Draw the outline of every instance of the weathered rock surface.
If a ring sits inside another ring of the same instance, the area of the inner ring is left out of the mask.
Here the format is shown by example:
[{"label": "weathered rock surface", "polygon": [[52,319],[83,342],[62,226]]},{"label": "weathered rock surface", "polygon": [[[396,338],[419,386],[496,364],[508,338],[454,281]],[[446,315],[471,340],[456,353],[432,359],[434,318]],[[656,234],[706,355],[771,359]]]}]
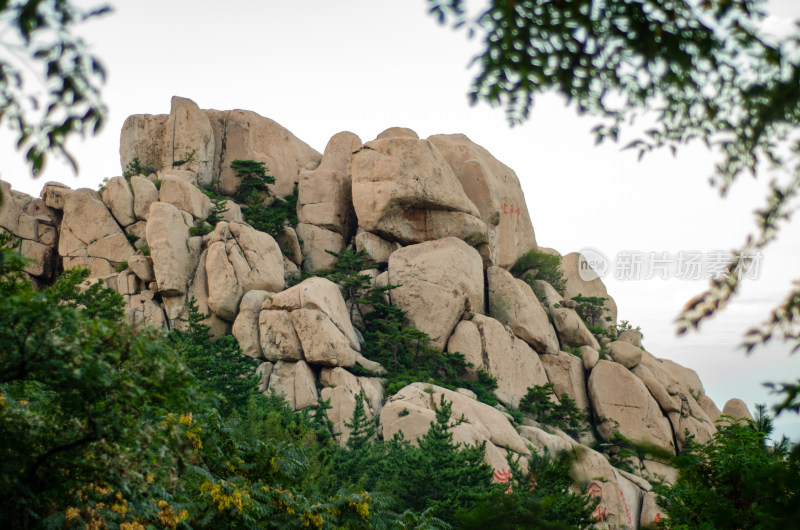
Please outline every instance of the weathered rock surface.
[{"label": "weathered rock surface", "polygon": [[428,141],[436,147],[450,166],[468,197],[477,208],[481,219],[488,227],[487,237],[490,263],[506,268],[513,266],[521,255],[536,247],[535,235],[519,180],[513,170],[493,157],[487,150],[473,142],[463,134],[441,134],[429,137]]},{"label": "weathered rock surface", "polygon": [[323,269],[331,269],[338,259],[325,251],[341,253],[345,246],[345,239],[338,233],[310,224],[300,223],[295,228],[302,247],[302,261],[304,270],[311,271]]},{"label": "weathered rock surface", "polygon": [[298,218],[301,223],[310,224],[347,236],[352,224],[352,184],[350,164],[354,152],[362,143],[358,136],[349,132],[340,132],[332,137],[327,144],[319,167],[313,170],[301,170],[298,187]]},{"label": "weathered rock surface", "polygon": [[283,395],[293,410],[298,410],[317,407],[319,397],[314,376],[308,364],[303,361],[291,362],[279,361],[275,363],[269,379],[268,391]]},{"label": "weathered rock surface", "polygon": [[105,205],[122,228],[132,224],[137,221],[134,212],[134,195],[128,182],[123,177],[114,177],[107,182],[101,194],[102,200]]},{"label": "weathered rock surface", "polygon": [[326,279],[318,277],[310,277],[299,284],[272,296],[267,305],[267,309],[293,311],[299,309],[310,309],[320,311],[326,315],[348,341],[350,347],[356,350],[360,350],[359,340],[351,322],[345,302],[337,285]]},{"label": "weathered rock surface", "polygon": [[297,309],[290,313],[293,325],[301,343],[304,357],[309,363],[330,366],[352,367],[355,363],[356,351],[352,349],[348,340],[339,329],[325,313],[317,309]]},{"label": "weathered rock surface", "polygon": [[167,144],[172,138],[168,137],[166,125],[169,115],[132,115],[126,119],[121,130],[120,147],[120,159],[121,167],[124,171],[137,158],[140,166],[152,168],[158,170],[164,167],[167,154]]},{"label": "weathered rock surface", "polygon": [[562,393],[566,393],[584,413],[589,413],[589,400],[586,392],[585,375],[582,359],[562,351],[555,355],[544,355],[540,357],[549,382],[553,383],[556,396],[560,397]]},{"label": "weathered rock surface", "polygon": [[589,371],[594,368],[599,360],[599,353],[596,349],[589,346],[581,346],[579,349],[583,359],[583,363],[585,370]]},{"label": "weathered rock surface", "polygon": [[357,396],[362,395],[364,400],[365,414],[370,419],[379,415],[382,408],[384,389],[380,379],[375,378],[357,377],[344,369],[338,368],[323,368],[320,374],[320,382],[323,387],[320,393],[321,399],[330,401],[331,408],[327,412],[328,418],[333,424],[333,432],[337,434],[337,441],[342,447],[346,444],[352,432],[351,428],[346,425],[352,419],[356,404]]},{"label": "weathered rock surface", "polygon": [[475,367],[466,371],[477,380],[476,369],[484,367],[483,351],[481,333],[475,323],[471,320],[462,320],[457,325],[447,342],[447,351],[450,353],[461,353],[464,357],[466,362],[471,364]]},{"label": "weathered rock surface", "polygon": [[663,416],[659,407],[642,381],[621,365],[613,362],[601,360],[593,369],[588,380],[588,392],[595,414],[604,420],[598,427],[599,434],[606,440],[611,440],[615,431],[619,431],[624,436],[638,443],[648,443],[674,455],[675,450],[672,438],[672,430],[667,419]]},{"label": "weathered rock surface", "polygon": [[271,292],[279,292],[284,288],[283,259],[278,243],[268,234],[257,231],[247,224],[219,222],[214,231],[208,237],[208,254],[206,264],[209,308],[217,315],[227,320],[235,319],[239,301],[244,293],[251,290],[265,290]]},{"label": "weathered rock surface", "polygon": [[511,328],[514,334],[528,343],[539,353],[548,354],[556,354],[559,350],[558,341],[554,329],[550,324],[546,313],[530,287],[524,282],[513,277],[508,271],[493,265],[486,270],[488,284],[489,302],[489,311],[490,315]]},{"label": "weathered rock surface", "polygon": [[557,332],[562,344],[566,347],[573,347],[590,346],[596,350],[600,350],[600,346],[593,334],[590,332],[575,310],[564,307],[551,309],[551,313]]},{"label": "weathered rock surface", "polygon": [[265,358],[271,361],[277,361],[281,360],[292,361],[303,360],[302,346],[295,330],[290,313],[284,310],[275,311],[261,311],[259,315],[259,327],[261,350]]},{"label": "weathered rock surface", "polygon": [[482,362],[475,367],[480,367],[497,379],[498,387],[495,393],[500,401],[508,407],[517,408],[521,399],[525,396],[529,387],[546,384],[549,380],[538,354],[497,320],[483,315],[475,315],[471,321],[479,330]]},{"label": "weathered rock surface", "polygon": [[400,286],[391,291],[391,302],[407,312],[407,319],[410,325],[428,334],[433,347],[443,349],[448,338],[464,313],[484,313],[483,268],[481,258],[477,251],[459,239],[450,237],[405,247],[392,253],[389,262],[389,283]]},{"label": "weathered rock surface", "polygon": [[232,333],[238,341],[244,354],[255,359],[259,359],[263,357],[259,332],[259,318],[262,304],[269,295],[268,291],[260,290],[251,290],[244,294],[238,308],[238,313],[232,327]]},{"label": "weathered rock surface", "polygon": [[171,137],[171,144],[167,144],[162,161],[163,167],[168,169],[177,168],[190,171],[196,174],[198,184],[207,185],[211,183],[214,177],[215,140],[213,131],[209,119],[196,103],[188,99],[174,96],[171,101],[171,112],[165,124],[167,140]]},{"label": "weathered rock surface", "polygon": [[356,251],[365,251],[369,259],[369,264],[381,264],[388,263],[391,253],[400,248],[400,244],[389,242],[370,232],[362,231],[356,235],[355,239]]},{"label": "weathered rock surface", "polygon": [[474,244],[486,242],[486,225],[480,219],[478,210],[464,192],[457,178],[441,154],[430,142],[407,136],[391,136],[369,142],[352,157],[352,189],[353,203],[360,227],[388,239],[408,244],[453,236]]},{"label": "weathered rock surface", "polygon": [[114,273],[114,267],[128,259],[134,252],[124,233],[95,192],[87,189],[81,189],[73,192],[65,197],[58,252],[63,259],[65,268],[81,265],[89,267],[93,276],[102,276]]},{"label": "weathered rock surface", "polygon": [[753,418],[746,405],[741,399],[733,398],[727,401],[723,407],[722,414],[730,416],[736,420],[743,424],[747,424],[747,420],[752,421]]},{"label": "weathered rock surface", "polygon": [[158,328],[166,327],[166,318],[163,310],[153,299],[153,293],[149,291],[143,291],[142,293],[130,296],[126,303],[126,316],[128,324],[134,327],[150,326]]},{"label": "weathered rock surface", "polygon": [[607,345],[611,358],[622,365],[626,368],[633,368],[640,363],[642,356],[642,351],[641,349],[626,341],[619,340],[617,341],[613,341]]},{"label": "weathered rock surface", "polygon": [[223,111],[205,110],[205,114],[209,119],[214,135],[214,159],[213,166],[216,177],[220,180],[219,186],[222,193],[232,196],[240,180],[230,167],[233,160],[252,160],[264,163],[268,169],[267,174],[275,177],[275,184],[270,185],[271,196],[283,197],[292,193],[298,182],[300,170],[309,164],[316,165],[321,161],[321,155],[281,125],[254,112],[242,110]]},{"label": "weathered rock surface", "polygon": [[191,214],[193,218],[203,220],[207,218],[211,209],[211,200],[198,188],[185,180],[173,175],[163,175],[159,196],[161,201],[172,204],[178,208]]},{"label": "weathered rock surface", "polygon": [[618,335],[617,340],[627,342],[638,348],[642,346],[641,339],[642,341],[642,333],[635,329],[628,329],[623,331]]},{"label": "weathered rock surface", "polygon": [[155,202],[151,204],[146,231],[148,245],[150,249],[155,278],[160,292],[172,296],[185,293],[193,270],[191,255],[188,243],[189,239],[189,228],[184,217],[176,207],[170,204],[161,202]]}]

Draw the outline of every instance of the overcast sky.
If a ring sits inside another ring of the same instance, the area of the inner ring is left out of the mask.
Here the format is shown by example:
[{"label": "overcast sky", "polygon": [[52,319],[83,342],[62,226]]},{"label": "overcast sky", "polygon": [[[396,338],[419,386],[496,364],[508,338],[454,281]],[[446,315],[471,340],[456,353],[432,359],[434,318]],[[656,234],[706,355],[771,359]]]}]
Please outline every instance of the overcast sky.
[{"label": "overcast sky", "polygon": [[[742,178],[724,200],[708,183],[715,159],[703,148],[685,148],[674,158],[664,151],[637,162],[636,155],[613,144],[596,147],[589,131],[597,120],[578,117],[556,97],[539,98],[529,124],[509,129],[502,110],[468,105],[467,93],[473,72],[467,67],[479,44],[462,34],[440,26],[427,14],[425,0],[337,1],[279,1],[134,0],[110,2],[115,12],[83,26],[81,32],[108,69],[108,80],[102,96],[109,106],[108,121],[101,135],[70,144],[81,168],[76,178],[66,166],[52,159],[43,177],[31,180],[7,132],[0,132],[0,176],[16,189],[37,195],[45,181],[56,180],[73,187],[96,187],[104,177],[119,175],[119,132],[127,115],[168,113],[173,94],[190,98],[202,108],[253,110],[280,123],[320,152],[334,133],[349,129],[366,142],[390,126],[411,127],[422,137],[438,133],[463,133],[515,170],[522,184],[538,243],[565,253],[591,246],[613,259],[621,252],[701,253],[736,248],[754,228],[753,209],[763,206],[768,178]],[[747,358],[737,347],[745,330],[764,319],[800,275],[800,219],[782,230],[779,240],[762,258],[759,280],[747,284],[740,299],[693,336],[675,338],[673,320],[686,301],[706,288],[706,280],[653,279],[636,281],[604,279],[619,308],[619,317],[643,328],[647,351],[698,370],[707,392],[721,409],[728,397],[742,397],[751,408],[757,402],[774,402],[760,383],[796,379],[800,373],[800,357],[788,357],[789,346],[774,346]],[[770,1],[769,30],[786,31],[800,14],[800,1]],[[778,420],[780,429],[800,439],[798,416],[786,415]]]}]

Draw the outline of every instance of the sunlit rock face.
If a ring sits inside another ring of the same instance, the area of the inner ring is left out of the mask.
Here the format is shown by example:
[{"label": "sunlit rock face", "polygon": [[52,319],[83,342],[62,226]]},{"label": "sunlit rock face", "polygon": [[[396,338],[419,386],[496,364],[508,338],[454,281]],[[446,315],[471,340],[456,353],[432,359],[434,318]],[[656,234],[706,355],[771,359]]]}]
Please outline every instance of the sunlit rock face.
[{"label": "sunlit rock face", "polygon": [[[120,140],[121,177],[111,176],[100,192],[47,182],[39,199],[17,193],[4,181],[0,228],[20,238],[19,252],[30,261],[24,271],[39,285],[47,285],[65,268],[81,266],[123,296],[129,325],[182,328],[193,299],[215,336],[233,333],[246,355],[261,362],[258,371],[260,391],[282,393],[294,410],[317,407],[319,398],[331,402],[327,413],[341,445],[347,441],[358,396],[364,396],[367,417],[377,419],[384,440],[400,432],[413,443],[427,431],[442,397],[453,404],[453,437],[460,443],[485,443],[485,460],[494,468],[496,481],[513,481],[506,458],[510,450],[524,467],[531,450],[576,450],[571,472],[576,486],[598,501],[594,514],[600,525],[635,528],[662,516],[648,481],[657,477],[674,482],[677,471],[648,453],[626,459],[632,474],[613,467],[605,455],[589,449],[594,433],[572,437],[556,427],[541,425],[528,414],[519,425],[507,414],[522,403],[530,387],[553,384],[554,401],[571,399],[593,424],[604,444],[618,434],[671,455],[681,452],[689,436],[702,443],[712,438],[721,413],[743,422],[752,419],[744,403],[732,398],[721,411],[707,395],[695,371],[645,351],[640,332],[630,330],[598,340],[597,329],[616,322],[618,308],[600,279],[585,269],[577,252],[561,257],[564,292],[540,279],[526,280],[509,272],[520,256],[532,250],[558,256],[558,252],[538,246],[517,175],[485,149],[460,134],[435,135],[421,140],[413,130],[393,126],[365,144],[354,132],[339,132],[330,139],[322,155],[276,122],[247,110],[204,110],[189,99],[175,97],[168,115],[133,115],[125,121]],[[465,359],[459,377],[475,381],[485,373],[496,379],[497,408],[478,401],[473,391],[415,382],[385,396],[387,368],[366,356],[364,319],[371,307],[317,272],[336,267],[341,251],[361,252],[365,269],[359,272],[376,288],[394,286],[380,296],[403,311],[403,324],[428,334],[430,347]],[[270,195],[282,197],[297,192],[296,217],[286,216],[285,230],[274,237],[251,226],[246,206],[232,200],[240,179],[230,167],[234,160],[262,161],[275,179]],[[604,312],[592,321],[584,321],[573,296],[606,298]]]}]

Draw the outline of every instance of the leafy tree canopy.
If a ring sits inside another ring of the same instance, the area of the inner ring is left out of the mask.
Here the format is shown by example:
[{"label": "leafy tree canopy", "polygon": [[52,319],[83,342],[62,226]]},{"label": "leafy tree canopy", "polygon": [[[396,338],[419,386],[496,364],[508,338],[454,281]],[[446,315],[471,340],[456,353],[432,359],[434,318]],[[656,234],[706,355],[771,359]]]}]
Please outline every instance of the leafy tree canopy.
[{"label": "leafy tree canopy", "polygon": [[657,486],[656,491],[659,496],[659,504],[665,508],[668,518],[661,523],[661,528],[751,528],[755,529],[784,528],[795,526],[800,516],[800,451],[788,452],[785,447],[768,445],[768,433],[759,429],[771,428],[762,407],[756,421],[746,425],[734,422],[731,417],[723,417],[721,427],[709,443],[702,445],[689,442],[684,449],[684,454],[675,459],[674,464],[680,469],[680,479],[673,485]]},{"label": "leafy tree canopy", "polygon": [[[72,32],[77,24],[111,11],[107,5],[85,10],[76,6],[68,0],[0,0],[0,47],[7,52],[0,57],[0,124],[7,124],[17,135],[17,148],[22,150],[34,175],[39,174],[45,164],[48,152],[55,152],[66,158],[77,173],[77,163],[66,149],[66,140],[75,133],[99,132],[108,111],[100,98],[100,87],[105,77],[105,71],[97,57],[90,53],[82,39]],[[30,79],[29,71],[33,71],[36,79]]]}]

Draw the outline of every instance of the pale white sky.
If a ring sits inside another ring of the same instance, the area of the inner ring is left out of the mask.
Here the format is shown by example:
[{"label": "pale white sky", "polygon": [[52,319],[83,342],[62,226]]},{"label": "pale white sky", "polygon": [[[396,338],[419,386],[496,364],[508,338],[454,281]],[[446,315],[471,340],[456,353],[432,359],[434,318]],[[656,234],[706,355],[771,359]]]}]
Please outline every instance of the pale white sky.
[{"label": "pale white sky", "polygon": [[[79,177],[53,159],[41,179],[31,180],[7,132],[0,132],[0,176],[18,189],[37,196],[44,181],[57,180],[74,187],[96,187],[104,177],[119,175],[119,132],[126,116],[137,113],[167,113],[173,94],[191,98],[202,108],[252,110],[276,120],[321,153],[332,134],[349,129],[366,142],[391,125],[410,127],[422,137],[437,133],[463,132],[516,171],[524,190],[539,244],[567,253],[590,245],[611,256],[623,250],[650,252],[707,251],[737,247],[754,227],[753,209],[762,206],[768,180],[743,177],[724,200],[707,184],[714,160],[703,148],[684,149],[674,158],[664,151],[637,162],[636,155],[613,144],[596,147],[589,131],[597,120],[578,117],[555,97],[540,98],[529,124],[509,129],[502,111],[483,105],[470,108],[466,95],[472,76],[467,66],[478,44],[427,17],[425,0],[263,1],[111,0],[115,13],[84,25],[82,33],[109,73],[103,96],[111,111],[102,134],[71,145],[81,167]],[[751,408],[757,401],[773,402],[761,385],[762,381],[796,379],[800,373],[800,357],[788,358],[789,347],[774,347],[747,358],[736,347],[747,328],[764,319],[799,275],[800,225],[798,221],[783,229],[779,241],[764,256],[760,280],[747,285],[740,300],[691,337],[676,339],[672,321],[686,301],[706,288],[706,282],[673,280],[605,281],[624,318],[643,328],[646,349],[657,356],[671,358],[698,371],[708,393],[720,408],[729,397],[742,397]],[[791,28],[791,19],[800,18],[800,1],[771,1],[769,28],[779,31]],[[780,428],[800,439],[800,422],[796,416],[779,417]]]}]

